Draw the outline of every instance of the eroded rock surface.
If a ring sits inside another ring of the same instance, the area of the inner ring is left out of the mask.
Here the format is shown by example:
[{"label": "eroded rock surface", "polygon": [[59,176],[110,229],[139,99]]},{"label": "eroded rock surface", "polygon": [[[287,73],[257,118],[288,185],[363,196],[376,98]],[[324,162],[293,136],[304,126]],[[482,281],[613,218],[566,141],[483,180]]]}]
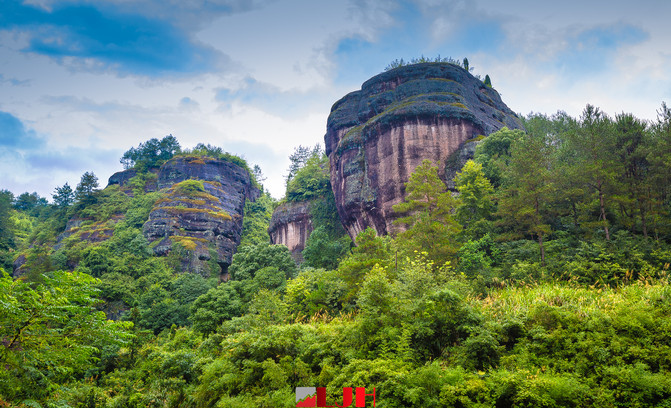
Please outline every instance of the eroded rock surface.
[{"label": "eroded rock surface", "polygon": [[[502,102],[498,93],[460,67],[445,63],[426,63],[397,68],[376,76],[364,83],[359,91],[352,92],[334,104],[328,119],[325,141],[326,151],[330,161],[331,179],[339,215],[345,227],[352,238],[369,226],[374,227],[379,234],[389,234],[397,227],[392,224],[396,217],[391,207],[402,201],[405,193],[405,184],[416,167],[427,158],[438,165],[440,175],[445,181],[447,159],[462,161],[473,151],[466,144],[504,127],[513,129],[522,127],[521,120]],[[448,168],[447,177],[453,177],[453,169]]]},{"label": "eroded rock surface", "polygon": [[260,191],[253,187],[248,172],[238,165],[222,160],[205,157],[183,156],[171,159],[160,168],[158,174],[158,188],[163,191],[163,198],[158,200],[143,227],[143,232],[156,254],[164,256],[176,251],[183,270],[208,276],[214,273],[225,274],[240,241],[245,200],[254,200],[259,197]]},{"label": "eroded rock surface", "polygon": [[311,219],[309,209],[310,202],[286,202],[277,207],[273,213],[268,230],[272,244],[281,244],[287,246],[296,262],[302,262],[302,252],[305,247],[307,239],[314,228]]}]

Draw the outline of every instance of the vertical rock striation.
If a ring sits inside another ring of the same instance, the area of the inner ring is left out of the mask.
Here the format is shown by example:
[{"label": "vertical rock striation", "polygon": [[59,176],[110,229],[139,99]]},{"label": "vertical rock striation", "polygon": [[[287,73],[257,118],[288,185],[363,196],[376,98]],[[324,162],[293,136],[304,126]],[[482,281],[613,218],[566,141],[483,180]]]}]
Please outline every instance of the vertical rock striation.
[{"label": "vertical rock striation", "polygon": [[157,255],[166,255],[175,250],[182,253],[178,256],[183,270],[207,276],[215,272],[225,274],[240,241],[245,200],[254,200],[259,197],[260,191],[253,186],[247,170],[233,163],[224,160],[195,156],[181,156],[171,159],[160,167],[158,174],[158,187],[163,193],[163,198],[158,200],[143,227],[143,233]]},{"label": "vertical rock striation", "polygon": [[302,262],[302,252],[305,247],[308,238],[310,234],[314,229],[309,210],[310,202],[286,202],[282,204],[273,212],[268,231],[270,238],[272,244],[281,244],[287,246],[293,257],[298,262]]},{"label": "vertical rock striation", "polygon": [[363,84],[361,90],[350,93],[333,105],[327,124],[325,144],[330,163],[332,184],[339,215],[345,227],[352,238],[369,226],[375,228],[379,235],[395,232],[393,222],[396,217],[391,207],[402,201],[405,193],[405,184],[416,167],[426,158],[439,165],[439,173],[443,179],[454,176],[454,166],[464,162],[473,151],[471,142],[502,128],[522,128],[521,120],[501,101],[499,94],[462,68],[448,63],[424,63],[397,68],[378,75]]}]

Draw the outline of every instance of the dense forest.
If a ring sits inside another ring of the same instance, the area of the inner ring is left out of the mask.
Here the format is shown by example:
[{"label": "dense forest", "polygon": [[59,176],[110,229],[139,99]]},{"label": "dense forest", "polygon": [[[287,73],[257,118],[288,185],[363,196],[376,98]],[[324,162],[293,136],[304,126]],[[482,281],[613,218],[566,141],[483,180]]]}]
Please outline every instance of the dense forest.
[{"label": "dense forest", "polygon": [[[241,165],[260,188],[264,178],[260,170],[218,147],[202,145],[183,150],[175,138],[152,139],[129,150],[120,160],[125,168],[136,170],[129,193],[112,184],[102,190],[94,173],[86,172],[77,186],[56,186],[51,202],[33,193],[0,195],[0,407],[295,407],[295,387],[326,387],[330,404],[342,403],[342,387],[376,388],[376,407],[671,407],[671,290],[668,285],[671,260],[671,110],[663,103],[652,123],[623,112],[612,117],[589,104],[578,119],[561,112],[554,115],[530,114],[523,119],[525,131],[504,129],[476,141],[475,157],[456,175],[454,192],[446,187],[441,163],[423,162],[406,183],[406,200],[397,206],[399,234],[379,237],[370,227],[351,241],[336,216],[327,158],[321,148],[298,147],[292,156],[283,202],[314,200],[311,209],[314,226],[298,266],[285,246],[270,244],[267,229],[273,209],[279,204],[266,193],[246,204],[241,242],[228,269],[229,281],[221,282],[217,274],[183,273],[178,256],[189,249],[189,243],[176,241],[170,256],[155,257],[141,227],[165,191],[146,192],[144,187],[156,177],[151,170],[177,155],[220,158]],[[105,238],[94,242],[61,235],[72,218],[82,220],[80,229]],[[18,279],[11,276],[14,261],[24,259]],[[181,187],[203,194],[194,183]]]}]

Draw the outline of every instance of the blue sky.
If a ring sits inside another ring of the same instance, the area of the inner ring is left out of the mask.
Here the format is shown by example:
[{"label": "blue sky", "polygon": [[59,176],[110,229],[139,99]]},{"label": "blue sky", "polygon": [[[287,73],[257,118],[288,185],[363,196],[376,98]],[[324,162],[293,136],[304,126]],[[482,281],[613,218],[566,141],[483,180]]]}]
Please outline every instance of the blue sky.
[{"label": "blue sky", "polygon": [[671,31],[666,18],[671,15],[671,3],[656,0],[568,2],[466,0],[337,0],[142,0],[40,0],[18,1],[0,0],[0,188],[18,193],[35,191],[50,198],[54,188],[67,182],[74,186],[85,171],[95,171],[103,185],[112,173],[121,169],[119,159],[125,150],[148,139],[173,134],[185,148],[201,142],[217,145],[260,166],[268,178],[265,185],[277,199],[283,194],[283,179],[293,147],[322,143],[330,105],[396,60],[417,57],[467,57],[476,74],[488,75],[508,106],[518,113],[566,111],[576,117],[588,102],[611,114],[629,112],[652,121],[663,100],[671,104]]}]

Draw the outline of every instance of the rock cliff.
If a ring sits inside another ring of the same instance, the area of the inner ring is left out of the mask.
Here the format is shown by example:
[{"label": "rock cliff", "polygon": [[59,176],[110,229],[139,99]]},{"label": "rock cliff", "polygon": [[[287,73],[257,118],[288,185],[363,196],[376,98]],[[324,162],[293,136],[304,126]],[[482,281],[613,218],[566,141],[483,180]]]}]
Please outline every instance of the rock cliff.
[{"label": "rock cliff", "polygon": [[504,127],[522,128],[521,121],[502,101],[498,93],[460,67],[446,63],[423,63],[397,68],[378,75],[365,82],[360,90],[350,93],[333,105],[327,124],[325,146],[330,163],[332,184],[338,212],[345,227],[352,238],[369,226],[375,228],[379,235],[394,232],[392,206],[402,201],[405,191],[404,185],[413,171],[423,160],[428,159],[438,164],[441,177],[445,180],[454,176],[455,171],[473,152],[474,141]]},{"label": "rock cliff", "polygon": [[240,241],[245,200],[254,200],[260,196],[260,190],[253,188],[248,171],[231,162],[207,157],[191,156],[180,156],[170,160],[159,168],[157,180],[159,190],[163,191],[163,197],[157,201],[142,231],[156,254],[162,256],[177,251],[182,270],[202,274],[206,276],[215,273],[225,274]]},{"label": "rock cliff", "polygon": [[294,259],[298,262],[303,262],[302,253],[309,235],[314,230],[309,210],[310,202],[286,202],[277,207],[273,213],[268,230],[270,237],[271,243],[284,245],[288,247]]}]

